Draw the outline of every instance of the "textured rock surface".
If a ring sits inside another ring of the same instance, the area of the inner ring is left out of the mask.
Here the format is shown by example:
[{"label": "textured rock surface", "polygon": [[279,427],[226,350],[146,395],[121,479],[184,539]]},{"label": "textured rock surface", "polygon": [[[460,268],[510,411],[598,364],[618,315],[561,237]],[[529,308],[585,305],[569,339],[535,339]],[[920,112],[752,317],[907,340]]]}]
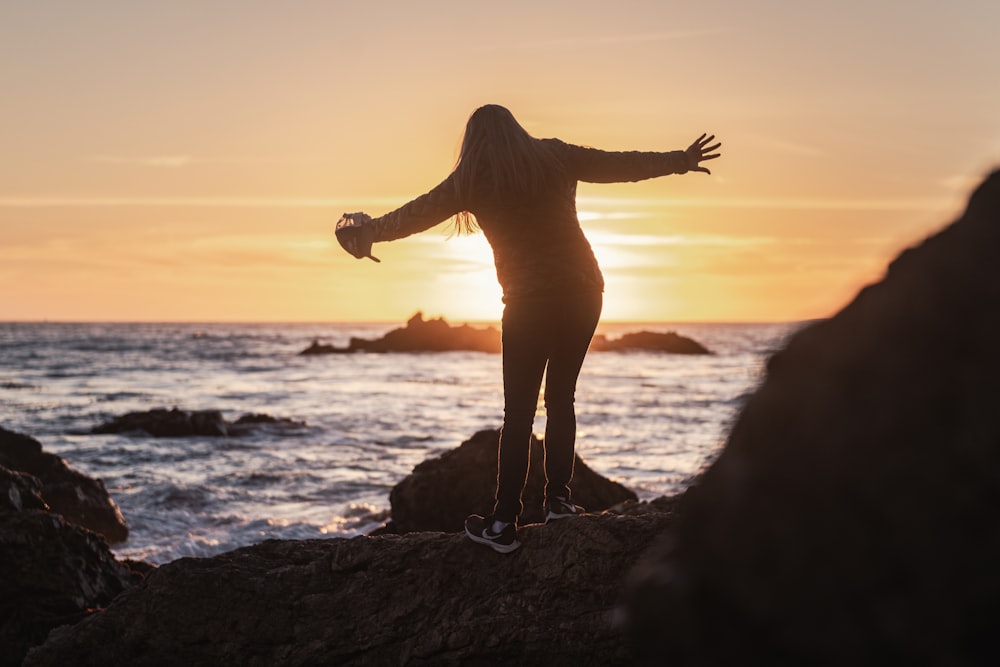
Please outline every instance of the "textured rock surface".
[{"label": "textured rock surface", "polygon": [[[472,513],[487,514],[492,511],[496,484],[498,433],[497,429],[479,432],[458,447],[437,458],[426,460],[415,467],[412,473],[395,486],[390,493],[391,521],[387,530],[402,533],[411,531],[432,530],[451,532],[462,531],[465,517]],[[593,471],[577,455],[571,487],[574,502],[591,512],[598,512],[636,497],[633,492]],[[541,443],[533,437],[528,481],[522,498],[525,508],[520,521],[522,525],[543,521],[542,510],[544,479]]]},{"label": "textured rock surface", "polygon": [[[96,608],[106,605],[120,592],[137,581],[138,577],[126,566],[117,562],[100,536],[66,522],[61,516],[25,506],[38,504],[40,498],[31,494],[29,481],[27,494],[23,486],[20,494],[22,510],[7,506],[0,509],[0,642],[0,665],[18,665],[29,647],[41,643],[52,628],[80,620]],[[9,491],[11,478],[0,469],[0,489]]]},{"label": "textured rock surface", "polygon": [[669,514],[649,514],[635,517],[585,516],[522,529],[523,548],[504,557],[457,534],[428,533],[306,541],[272,541],[207,559],[182,559],[156,569],[141,586],[123,593],[108,609],[76,625],[53,632],[47,643],[30,654],[25,665],[189,665],[375,665],[430,664],[439,665],[544,664],[607,665],[630,664],[633,658],[615,621],[622,581],[637,557],[672,520]]},{"label": "textured rock surface", "polygon": [[1000,497],[1000,261],[1000,171],[976,191],[962,219],[896,258],[882,281],[865,289],[835,317],[802,330],[769,362],[766,379],[738,417],[723,453],[686,497],[671,541],[637,571],[630,609],[631,624],[645,664],[710,665],[751,664],[999,664],[1000,653],[996,632],[1000,618],[1000,533],[996,518]]},{"label": "textured rock surface", "polygon": [[34,438],[7,430],[0,427],[0,466],[32,475],[41,483],[40,495],[53,512],[60,514],[72,523],[85,527],[104,536],[107,541],[112,544],[124,541],[128,535],[127,525],[117,506],[110,497],[102,481],[90,478],[70,468],[62,458],[43,451],[41,444]]}]

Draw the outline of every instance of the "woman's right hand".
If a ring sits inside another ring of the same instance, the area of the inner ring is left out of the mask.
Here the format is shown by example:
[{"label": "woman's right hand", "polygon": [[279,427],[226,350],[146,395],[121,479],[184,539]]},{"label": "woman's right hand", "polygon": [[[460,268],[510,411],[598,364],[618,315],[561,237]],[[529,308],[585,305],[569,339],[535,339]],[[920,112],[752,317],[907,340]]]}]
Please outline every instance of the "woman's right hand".
[{"label": "woman's right hand", "polygon": [[709,146],[707,145],[715,139],[715,135],[709,135],[703,134],[684,151],[688,161],[688,171],[695,171],[710,174],[709,169],[701,166],[700,162],[707,160],[718,158],[722,153],[712,153],[721,147],[721,141]]},{"label": "woman's right hand", "polygon": [[361,259],[367,257],[376,262],[381,261],[374,257],[371,253],[375,232],[371,217],[362,212],[343,214],[336,226],[335,234],[340,245],[349,253],[356,258]]}]

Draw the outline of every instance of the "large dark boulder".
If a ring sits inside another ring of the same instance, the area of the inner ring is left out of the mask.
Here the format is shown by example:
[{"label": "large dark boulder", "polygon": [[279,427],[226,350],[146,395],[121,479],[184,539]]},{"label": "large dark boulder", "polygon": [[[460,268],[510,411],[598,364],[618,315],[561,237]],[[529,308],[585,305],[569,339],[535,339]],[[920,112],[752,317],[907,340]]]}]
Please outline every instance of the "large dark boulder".
[{"label": "large dark boulder", "polygon": [[978,188],[960,220],[898,256],[882,281],[866,288],[841,312],[798,333],[769,361],[765,380],[740,413],[721,455],[684,498],[682,513],[667,542],[636,572],[629,617],[643,664],[708,665],[753,664],[895,664],[988,665],[999,664],[1000,564],[1000,418],[1000,171]]},{"label": "large dark boulder", "polygon": [[42,643],[52,628],[77,621],[110,602],[117,594],[138,580],[139,575],[115,560],[104,540],[97,534],[69,523],[62,516],[48,512],[42,497],[43,485],[33,476],[0,467],[0,667],[19,665],[30,647]]},{"label": "large dark boulder", "polygon": [[53,512],[60,514],[72,523],[82,526],[100,534],[110,543],[120,543],[127,539],[128,527],[119,509],[110,496],[101,480],[91,478],[69,467],[63,459],[56,455],[43,451],[42,446],[35,438],[0,428],[0,466],[32,475],[40,482],[40,495]]},{"label": "large dark boulder", "polygon": [[26,666],[195,665],[628,665],[633,657],[615,620],[623,579],[656,534],[669,526],[671,515],[654,513],[633,517],[593,515],[523,528],[521,549],[504,557],[457,534],[428,533],[304,541],[271,541],[211,558],[178,560],[156,569],[141,585],[122,594],[105,610],[72,627],[57,630],[25,659]]},{"label": "large dark boulder", "polygon": [[[391,521],[387,530],[400,533],[427,530],[451,532],[462,531],[465,517],[472,513],[487,514],[492,512],[496,482],[499,430],[485,430],[477,433],[457,448],[418,464],[410,474],[396,485],[390,493]],[[599,512],[626,501],[636,499],[636,494],[618,483],[611,481],[590,469],[577,454],[573,479],[570,485],[573,501],[591,512]],[[543,521],[542,507],[544,490],[543,450],[541,441],[532,436],[528,479],[522,498],[524,510],[520,518],[521,525]]]}]

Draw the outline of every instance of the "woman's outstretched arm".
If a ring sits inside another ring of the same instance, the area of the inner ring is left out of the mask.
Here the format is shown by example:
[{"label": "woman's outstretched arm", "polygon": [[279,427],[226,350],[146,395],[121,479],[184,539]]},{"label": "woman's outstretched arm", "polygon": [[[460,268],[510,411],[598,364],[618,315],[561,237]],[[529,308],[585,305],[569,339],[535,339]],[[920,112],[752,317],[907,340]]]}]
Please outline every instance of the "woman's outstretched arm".
[{"label": "woman's outstretched arm", "polygon": [[395,240],[424,231],[444,221],[463,210],[457,200],[453,180],[451,176],[427,193],[388,213],[372,220],[370,224],[374,227],[374,241],[378,242]]},{"label": "woman's outstretched arm", "polygon": [[558,150],[564,157],[564,163],[572,176],[581,181],[598,183],[631,182],[672,174],[682,174],[692,171],[709,173],[707,168],[701,166],[701,162],[719,157],[721,153],[715,153],[722,143],[711,144],[715,137],[703,134],[686,149],[664,152],[638,151],[606,151],[564,143],[558,140],[549,140],[557,143]]},{"label": "woman's outstretched arm", "polygon": [[362,212],[345,214],[338,223],[336,229],[336,236],[342,247],[356,258],[369,258],[380,261],[370,254],[373,242],[397,240],[430,228],[463,210],[457,201],[451,176],[429,192],[386,214],[374,219]]}]

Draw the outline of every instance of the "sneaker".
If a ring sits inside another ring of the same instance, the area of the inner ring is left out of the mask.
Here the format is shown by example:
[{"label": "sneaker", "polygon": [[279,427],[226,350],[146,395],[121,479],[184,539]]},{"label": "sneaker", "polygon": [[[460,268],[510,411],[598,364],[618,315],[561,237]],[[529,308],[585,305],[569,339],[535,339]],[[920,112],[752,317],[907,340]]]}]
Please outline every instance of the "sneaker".
[{"label": "sneaker", "polygon": [[468,537],[475,542],[486,545],[500,553],[510,553],[522,545],[517,539],[516,525],[512,523],[507,524],[499,533],[493,533],[492,528],[494,521],[493,515],[485,517],[477,515],[470,515],[465,522],[465,531]]},{"label": "sneaker", "polygon": [[545,506],[546,511],[545,522],[582,514],[585,512],[584,508],[574,504],[565,498],[556,497],[546,501]]}]

